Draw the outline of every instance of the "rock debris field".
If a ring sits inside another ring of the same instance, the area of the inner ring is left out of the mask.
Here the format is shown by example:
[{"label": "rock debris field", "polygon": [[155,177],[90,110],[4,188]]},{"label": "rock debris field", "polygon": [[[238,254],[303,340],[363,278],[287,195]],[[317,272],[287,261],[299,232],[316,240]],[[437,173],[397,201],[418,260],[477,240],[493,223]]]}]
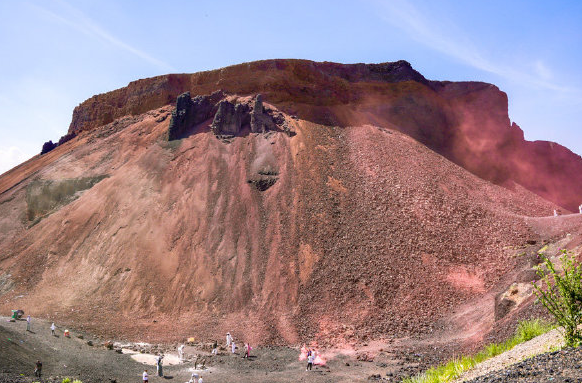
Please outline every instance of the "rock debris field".
[{"label": "rock debris field", "polygon": [[540,355],[523,361],[513,365],[503,370],[492,372],[469,381],[471,383],[500,383],[525,382],[529,383],[554,382],[562,382],[567,383],[582,382],[582,348],[565,348],[561,350]]}]

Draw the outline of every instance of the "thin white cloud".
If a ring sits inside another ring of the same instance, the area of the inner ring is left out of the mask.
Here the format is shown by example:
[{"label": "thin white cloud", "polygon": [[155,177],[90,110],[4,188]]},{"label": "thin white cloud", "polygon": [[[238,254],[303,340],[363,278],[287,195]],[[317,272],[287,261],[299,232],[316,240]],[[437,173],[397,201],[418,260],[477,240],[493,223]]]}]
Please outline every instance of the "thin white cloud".
[{"label": "thin white cloud", "polygon": [[151,56],[145,52],[125,42],[107,31],[100,26],[79,10],[75,8],[63,1],[56,1],[60,5],[67,15],[60,15],[52,11],[34,4],[27,4],[48,19],[68,26],[84,34],[93,38],[110,44],[137,56],[165,71],[174,72],[177,70],[167,63]]},{"label": "thin white cloud", "polygon": [[27,153],[18,147],[14,146],[9,147],[0,147],[0,175],[28,159],[37,153]]},{"label": "thin white cloud", "polygon": [[506,79],[522,83],[531,87],[545,89],[563,93],[582,99],[582,90],[560,85],[550,82],[551,72],[541,61],[537,60],[532,73],[502,65],[487,58],[467,36],[467,35],[449,20],[438,22],[439,17],[431,17],[417,8],[409,0],[398,0],[382,1],[376,0],[375,3],[384,11],[381,15],[382,19],[400,29],[414,40],[436,51],[443,53],[477,69],[497,75]]},{"label": "thin white cloud", "polygon": [[550,80],[553,76],[553,74],[551,70],[547,67],[543,61],[539,60],[536,60],[534,64],[534,68],[538,76],[539,76],[545,80]]}]

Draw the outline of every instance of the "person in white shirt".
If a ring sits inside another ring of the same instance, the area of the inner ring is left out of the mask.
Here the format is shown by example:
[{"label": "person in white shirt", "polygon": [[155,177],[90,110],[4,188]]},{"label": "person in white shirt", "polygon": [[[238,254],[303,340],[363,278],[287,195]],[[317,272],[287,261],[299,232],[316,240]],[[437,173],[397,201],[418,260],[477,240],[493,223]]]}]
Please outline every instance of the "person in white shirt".
[{"label": "person in white shirt", "polygon": [[582,203],[579,207],[579,213],[582,214]]},{"label": "person in white shirt", "polygon": [[236,346],[234,341],[232,341],[231,346],[231,350],[234,355],[236,347]]},{"label": "person in white shirt", "polygon": [[308,370],[312,370],[313,363],[315,358],[314,353],[313,353],[309,355],[307,359],[308,363],[307,366],[306,371]]},{"label": "person in white shirt", "polygon": [[148,375],[147,370],[144,370],[142,377],[143,375],[143,382],[146,383],[148,382]]},{"label": "person in white shirt", "polygon": [[184,344],[181,344],[178,349],[179,361],[182,362],[183,362],[184,352]]},{"label": "person in white shirt", "polygon": [[31,331],[31,319],[30,315],[28,316],[27,317],[27,326],[26,331]]},{"label": "person in white shirt", "polygon": [[231,345],[232,340],[232,336],[231,336],[230,332],[227,332],[226,337],[226,343],[227,347]]},{"label": "person in white shirt", "polygon": [[203,383],[203,379],[201,376],[198,380],[198,383]]},{"label": "person in white shirt", "polygon": [[55,333],[56,327],[54,323],[53,322],[51,326],[51,328],[50,326],[52,336],[54,336],[57,334]]}]

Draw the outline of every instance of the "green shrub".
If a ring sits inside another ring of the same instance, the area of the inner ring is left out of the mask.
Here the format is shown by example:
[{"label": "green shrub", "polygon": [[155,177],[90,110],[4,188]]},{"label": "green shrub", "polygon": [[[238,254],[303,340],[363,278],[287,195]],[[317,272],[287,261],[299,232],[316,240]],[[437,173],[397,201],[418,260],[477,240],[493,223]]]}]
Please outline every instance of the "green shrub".
[{"label": "green shrub", "polygon": [[71,380],[68,376],[67,378],[63,378],[63,379],[61,383],[71,383]]},{"label": "green shrub", "polygon": [[564,328],[566,346],[576,347],[582,343],[582,335],[578,327],[582,322],[582,270],[572,253],[565,250],[561,250],[562,254],[561,259],[563,273],[558,272],[550,259],[543,254],[539,254],[543,261],[541,265],[537,267],[537,274],[540,276],[541,282],[540,286],[532,281],[534,291],[538,299],[548,310],[555,318],[558,324]]},{"label": "green shrub", "polygon": [[502,343],[495,343],[488,345],[480,352],[472,356],[468,356],[458,357],[442,365],[431,368],[423,373],[413,377],[405,378],[402,383],[440,383],[449,382],[459,377],[466,371],[487,359],[491,358],[511,349],[517,345],[547,332],[555,326],[538,319],[519,322],[513,337]]}]

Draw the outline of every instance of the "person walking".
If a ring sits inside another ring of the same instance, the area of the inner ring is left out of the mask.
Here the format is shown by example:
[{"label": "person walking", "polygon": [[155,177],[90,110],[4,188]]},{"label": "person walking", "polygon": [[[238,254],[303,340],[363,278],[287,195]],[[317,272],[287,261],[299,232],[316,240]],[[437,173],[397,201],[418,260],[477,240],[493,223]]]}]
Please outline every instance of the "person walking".
[{"label": "person walking", "polygon": [[236,346],[234,340],[233,342],[232,340],[231,347],[232,354],[235,354]]},{"label": "person walking", "polygon": [[55,322],[53,322],[50,328],[51,330],[51,332],[52,336],[56,336],[55,329],[56,331],[56,327],[54,323]]},{"label": "person walking", "polygon": [[143,375],[142,373],[143,383],[148,383],[148,374],[147,370],[148,369],[144,370]]},{"label": "person walking", "polygon": [[159,377],[163,377],[163,369],[162,364],[163,356],[164,355],[160,354],[157,359],[157,373]]},{"label": "person walking", "polygon": [[212,347],[212,352],[210,352],[214,355],[218,355],[217,354],[218,345],[216,340],[215,339]]},{"label": "person walking", "polygon": [[41,377],[42,369],[42,362],[39,360],[37,360],[35,366],[34,375],[39,378]]},{"label": "person walking", "polygon": [[31,318],[29,314],[27,317],[27,326],[26,331],[30,332],[31,330]]}]

